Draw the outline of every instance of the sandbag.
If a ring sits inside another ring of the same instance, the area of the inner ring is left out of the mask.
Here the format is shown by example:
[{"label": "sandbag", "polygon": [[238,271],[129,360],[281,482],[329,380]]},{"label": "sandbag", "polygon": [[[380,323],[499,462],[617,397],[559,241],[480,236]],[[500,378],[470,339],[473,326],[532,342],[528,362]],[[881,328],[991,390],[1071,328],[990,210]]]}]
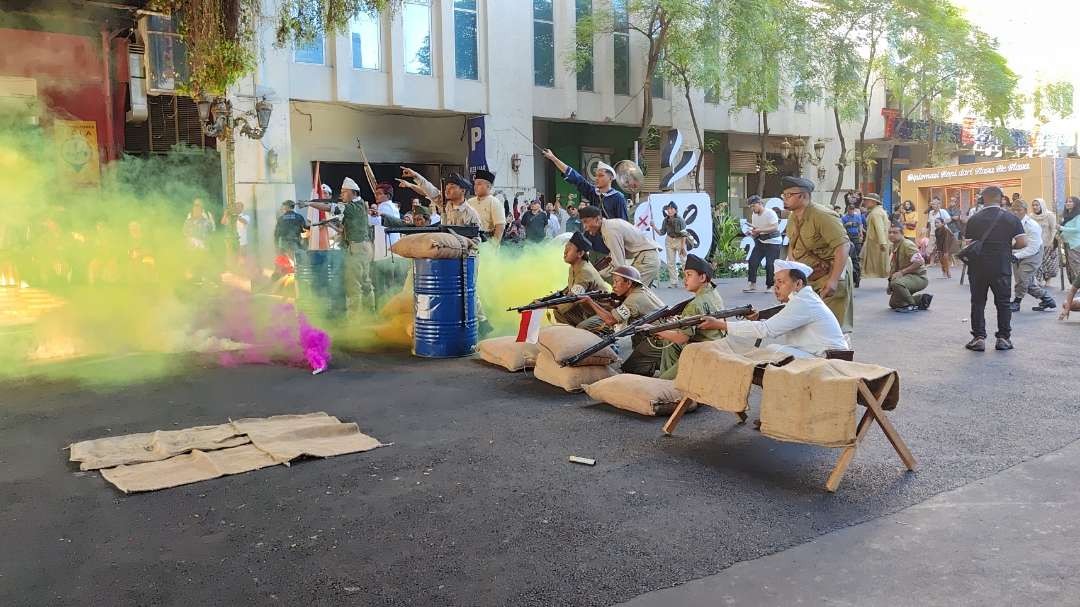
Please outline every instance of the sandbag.
[{"label": "sandbag", "polygon": [[[562,360],[574,355],[599,342],[601,338],[586,330],[567,325],[560,324],[540,328],[538,336],[538,341],[541,351],[545,351],[556,361]],[[620,359],[614,350],[609,346],[594,354],[581,362],[576,366],[609,365]]]},{"label": "sandbag", "polygon": [[[666,416],[671,414],[683,396],[674,386],[674,381],[623,373],[591,384],[585,387],[585,392],[592,398],[618,408],[648,416]],[[688,412],[697,408],[696,401],[691,401]]]},{"label": "sandbag", "polygon": [[462,258],[476,253],[476,245],[474,241],[452,233],[418,233],[404,236],[391,246],[391,252],[406,258],[445,259]]},{"label": "sandbag", "polygon": [[512,372],[535,366],[538,350],[538,345],[516,341],[516,336],[503,336],[484,340],[479,342],[478,349],[481,359],[486,362],[502,367]]},{"label": "sandbag", "polygon": [[549,353],[542,349],[538,352],[534,373],[537,378],[547,383],[560,387],[569,392],[579,392],[583,390],[583,386],[591,384],[616,374],[608,365],[595,365],[575,367],[561,367]]}]

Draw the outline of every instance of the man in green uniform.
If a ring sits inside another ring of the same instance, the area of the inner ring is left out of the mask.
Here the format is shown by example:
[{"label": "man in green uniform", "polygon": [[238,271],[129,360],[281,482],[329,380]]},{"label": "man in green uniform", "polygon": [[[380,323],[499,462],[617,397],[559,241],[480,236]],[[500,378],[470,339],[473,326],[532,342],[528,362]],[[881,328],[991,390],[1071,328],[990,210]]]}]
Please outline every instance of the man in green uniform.
[{"label": "man in green uniform", "polygon": [[849,258],[850,240],[838,213],[825,207],[811,202],[811,194],[815,185],[809,180],[796,177],[784,177],[782,181],[782,198],[785,209],[790,212],[786,231],[789,241],[788,259],[802,263],[812,268],[813,272],[809,278],[810,285],[826,304],[836,317],[845,333],[850,333],[853,327],[852,282],[852,268]]},{"label": "man in green uniform", "polygon": [[[622,299],[622,304],[609,311],[587,296],[582,300],[591,307],[598,318],[609,328],[627,324],[664,306],[663,301],[650,289],[643,284],[640,272],[632,266],[618,266],[612,271],[613,283],[613,292]],[[622,365],[622,371],[626,373],[651,376],[661,367],[661,351],[653,346],[644,335],[635,335],[632,339],[633,351]]]},{"label": "man in green uniform", "polygon": [[929,286],[924,261],[914,242],[904,238],[901,226],[891,226],[888,232],[888,239],[892,244],[889,283],[887,291],[890,295],[889,305],[895,312],[909,312],[928,309],[933,296],[929,294],[922,294],[917,297],[913,295]]},{"label": "man in green uniform", "polygon": [[[691,316],[709,313],[724,309],[724,304],[720,295],[715,291],[712,266],[701,257],[691,254],[686,259],[684,270],[684,287],[695,296],[684,309],[682,316]],[[704,330],[699,327],[690,327],[681,329],[658,332],[655,336],[668,342],[661,351],[660,379],[674,379],[678,369],[678,360],[685,345],[689,343],[714,340],[723,337],[723,332],[716,330]]]},{"label": "man in green uniform", "polygon": [[[373,309],[375,301],[371,272],[371,266],[373,258],[372,236],[370,227],[368,205],[359,195],[359,187],[353,179],[346,177],[343,182],[339,196],[343,207],[342,220],[343,230],[342,239],[345,250],[344,272],[347,313],[353,316]],[[311,202],[310,207],[334,213],[336,205],[320,202]]]},{"label": "man in green uniform", "polygon": [[[587,258],[592,244],[580,233],[575,231],[564,248],[564,262],[569,265],[568,286],[564,291],[564,295],[580,295],[588,292],[601,291],[608,292],[610,288]],[[554,308],[553,314],[556,321],[595,331],[602,327],[603,323],[596,320],[586,323],[591,318],[595,318],[590,307],[582,301],[558,305]]]}]

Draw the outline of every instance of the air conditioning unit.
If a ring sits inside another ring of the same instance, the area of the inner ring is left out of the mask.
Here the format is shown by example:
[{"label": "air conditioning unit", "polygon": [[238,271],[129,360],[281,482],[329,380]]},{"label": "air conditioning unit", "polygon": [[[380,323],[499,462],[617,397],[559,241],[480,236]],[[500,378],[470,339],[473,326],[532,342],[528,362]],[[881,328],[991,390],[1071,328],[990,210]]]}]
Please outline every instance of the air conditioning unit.
[{"label": "air conditioning unit", "polygon": [[37,81],[33,78],[0,76],[0,115],[15,117],[19,121],[25,120],[29,124],[35,125],[39,124],[40,107],[37,91]]},{"label": "air conditioning unit", "polygon": [[126,123],[141,123],[146,121],[148,117],[148,112],[144,58],[145,54],[142,45],[133,44],[129,45],[129,109],[126,114]]}]

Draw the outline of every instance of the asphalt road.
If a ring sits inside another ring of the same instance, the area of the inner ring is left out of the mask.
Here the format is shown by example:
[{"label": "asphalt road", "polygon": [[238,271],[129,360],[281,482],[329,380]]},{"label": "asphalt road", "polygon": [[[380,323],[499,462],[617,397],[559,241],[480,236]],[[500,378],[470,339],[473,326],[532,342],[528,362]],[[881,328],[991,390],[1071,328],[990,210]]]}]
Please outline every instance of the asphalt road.
[{"label": "asphalt road", "polygon": [[[233,605],[237,604],[328,605],[606,605],[695,578],[808,541],[824,533],[882,516],[1070,443],[1080,436],[1073,357],[1080,327],[1025,309],[1014,321],[1016,351],[975,354],[961,348],[968,338],[966,287],[935,278],[930,285],[936,296],[931,312],[901,315],[885,309],[884,281],[866,281],[856,295],[856,360],[872,361],[901,370],[902,403],[891,417],[920,463],[919,473],[907,474],[879,431],[873,428],[835,495],[821,490],[837,451],[771,441],[723,413],[706,408],[685,417],[674,438],[661,436],[662,420],[623,413],[551,387],[526,374],[509,374],[473,360],[422,360],[403,355],[363,355],[339,360],[333,370],[317,378],[287,367],[193,368],[183,377],[106,392],[91,392],[66,384],[0,385],[0,605]],[[392,446],[366,453],[297,463],[146,494],[124,496],[93,473],[79,473],[62,449],[71,442],[108,435],[210,424],[231,418],[318,410],[339,416]],[[740,280],[722,286],[727,303],[769,303],[772,296],[739,294]],[[570,464],[570,454],[598,459],[595,468]]]}]

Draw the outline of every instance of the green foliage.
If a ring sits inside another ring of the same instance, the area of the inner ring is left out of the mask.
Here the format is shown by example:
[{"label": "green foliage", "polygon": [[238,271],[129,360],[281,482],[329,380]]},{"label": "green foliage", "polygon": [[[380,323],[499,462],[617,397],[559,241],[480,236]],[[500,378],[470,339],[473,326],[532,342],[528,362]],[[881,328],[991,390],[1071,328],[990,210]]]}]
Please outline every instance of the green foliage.
[{"label": "green foliage", "polygon": [[1033,114],[1037,121],[1043,124],[1055,119],[1067,118],[1073,114],[1073,100],[1074,90],[1071,82],[1063,81],[1061,82],[1047,83],[1036,86],[1031,97],[1033,108]]},{"label": "green foliage", "polygon": [[948,0],[895,0],[898,18],[892,34],[891,75],[889,86],[899,100],[906,116],[919,116],[940,122],[958,105],[995,124],[1001,124],[1020,114],[1020,97],[1016,94],[1017,76],[1008,66],[1006,59],[998,52],[996,41],[967,20],[959,9]]},{"label": "green foliage", "polygon": [[722,272],[730,270],[731,265],[745,261],[746,254],[739,244],[743,237],[739,218],[726,213],[719,213],[714,216],[713,229],[713,246],[712,251],[708,257],[715,267]]},{"label": "green foliage", "polygon": [[[184,91],[191,94],[203,92],[215,95],[222,94],[242,77],[253,70],[256,64],[256,24],[260,17],[260,0],[150,0],[147,8],[179,17],[180,32],[187,47],[187,55],[190,66],[190,79],[183,87]],[[321,34],[334,35],[347,32],[350,20],[361,12],[395,12],[402,0],[282,0],[275,29],[276,43],[279,47],[292,43],[309,43]]]}]

